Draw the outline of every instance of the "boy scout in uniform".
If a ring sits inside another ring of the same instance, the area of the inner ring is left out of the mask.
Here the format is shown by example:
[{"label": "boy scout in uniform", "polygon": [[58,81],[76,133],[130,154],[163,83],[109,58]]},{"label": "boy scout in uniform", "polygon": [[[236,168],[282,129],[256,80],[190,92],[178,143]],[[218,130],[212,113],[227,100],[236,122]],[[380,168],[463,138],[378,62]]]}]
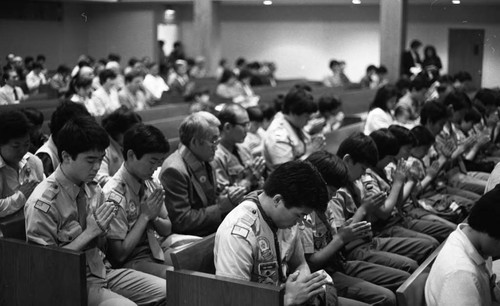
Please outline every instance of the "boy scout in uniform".
[{"label": "boy scout in uniform", "polygon": [[129,305],[157,303],[164,303],[166,296],[166,284],[164,279],[129,269],[111,269],[100,250],[102,234],[106,232],[109,225],[115,214],[114,203],[104,201],[104,196],[99,186],[93,180],[99,168],[106,148],[110,143],[105,131],[90,117],[79,117],[65,124],[58,136],[58,150],[62,162],[53,174],[39,184],[27,201],[25,208],[27,241],[43,245],[53,245],[86,253],[87,265],[88,305]]},{"label": "boy scout in uniform", "polygon": [[[118,206],[116,217],[110,222],[110,229],[107,234],[109,246],[109,258],[118,265],[155,275],[162,278],[166,277],[167,264],[171,263],[169,252],[163,252],[173,246],[171,238],[180,238],[171,235],[171,223],[164,202],[164,194],[162,186],[151,179],[152,174],[163,162],[169,150],[169,145],[162,132],[153,126],[140,124],[134,126],[125,133],[123,143],[125,161],[117,172],[103,188],[107,200],[115,202]],[[170,236],[160,245],[157,234],[163,237]],[[200,238],[192,235],[191,240]],[[176,246],[183,242],[177,241]]]},{"label": "boy scout in uniform", "polygon": [[[11,215],[21,210],[24,206],[27,199],[39,182],[44,179],[43,168],[42,162],[35,156],[28,152],[30,141],[30,123],[24,114],[19,111],[4,112],[0,114],[0,131],[9,131],[0,133],[0,218]],[[0,237],[3,235],[0,230]]]},{"label": "boy scout in uniform", "polygon": [[277,285],[285,285],[284,305],[299,305],[325,291],[323,285],[329,283],[324,272],[320,271],[311,273],[305,259],[296,223],[315,209],[324,210],[328,201],[327,193],[324,182],[319,174],[309,163],[300,161],[292,161],[284,164],[277,168],[270,176],[264,186],[264,191],[252,193],[239,205],[229,213],[220,226],[216,234],[214,250],[214,260],[217,275],[262,283]]}]

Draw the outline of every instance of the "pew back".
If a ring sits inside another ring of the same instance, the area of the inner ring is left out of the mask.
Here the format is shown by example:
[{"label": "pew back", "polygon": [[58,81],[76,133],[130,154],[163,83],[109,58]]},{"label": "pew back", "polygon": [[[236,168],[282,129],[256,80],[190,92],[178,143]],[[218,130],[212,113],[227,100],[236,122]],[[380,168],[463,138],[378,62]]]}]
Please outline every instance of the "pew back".
[{"label": "pew back", "polygon": [[55,247],[47,247],[31,244],[15,239],[0,238],[0,305],[20,306],[31,305],[87,305],[85,254]]},{"label": "pew back", "polygon": [[396,291],[397,302],[399,306],[426,306],[424,293],[425,285],[426,281],[430,271],[432,265],[437,256],[441,250],[444,244],[444,241],[410,276]]},{"label": "pew back", "polygon": [[236,305],[247,306],[258,305],[283,306],[283,290],[276,286],[257,283],[213,275],[215,272],[213,248],[214,250],[215,233],[197,241],[182,249],[171,253],[172,262],[175,270],[167,270],[167,305],[206,306],[225,306]]},{"label": "pew back", "polygon": [[24,210],[20,209],[19,211],[9,216],[0,219],[0,231],[3,235],[3,237],[10,238],[18,239],[23,241],[26,240],[25,223],[24,214]]}]

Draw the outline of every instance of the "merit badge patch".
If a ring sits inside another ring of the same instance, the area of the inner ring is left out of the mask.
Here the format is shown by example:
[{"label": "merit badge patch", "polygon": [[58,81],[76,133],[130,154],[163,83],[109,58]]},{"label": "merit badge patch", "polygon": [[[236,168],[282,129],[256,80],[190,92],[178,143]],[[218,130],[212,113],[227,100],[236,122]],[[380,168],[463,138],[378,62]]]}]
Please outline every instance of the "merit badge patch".
[{"label": "merit badge patch", "polygon": [[258,237],[257,240],[257,242],[259,249],[260,254],[264,260],[272,260],[273,258],[273,253],[271,249],[270,244],[268,239],[264,237]]},{"label": "merit badge patch", "polygon": [[50,207],[50,205],[40,200],[38,200],[35,204],[35,208],[36,208],[44,212],[45,213],[47,213],[49,211]]},{"label": "merit badge patch", "polygon": [[249,230],[238,225],[234,225],[232,230],[231,233],[232,234],[240,236],[244,238],[248,238],[247,237],[249,233]]}]

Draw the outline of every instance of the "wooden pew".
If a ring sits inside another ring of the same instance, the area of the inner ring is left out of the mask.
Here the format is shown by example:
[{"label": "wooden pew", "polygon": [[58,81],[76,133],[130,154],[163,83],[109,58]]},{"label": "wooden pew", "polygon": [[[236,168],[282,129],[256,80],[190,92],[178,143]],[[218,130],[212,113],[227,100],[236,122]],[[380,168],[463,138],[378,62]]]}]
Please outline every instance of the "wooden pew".
[{"label": "wooden pew", "polygon": [[425,299],[424,290],[426,281],[430,271],[431,266],[445,243],[443,242],[410,276],[396,291],[396,295],[398,306],[426,306]]},{"label": "wooden pew", "polygon": [[215,234],[213,234],[204,238],[189,245],[181,250],[171,253],[172,260],[175,270],[171,271],[167,271],[167,305],[212,306],[222,306],[239,305],[243,306],[264,305],[274,306],[283,305],[283,290],[276,286],[262,284],[223,277],[214,275],[215,270],[213,253]]},{"label": "wooden pew", "polygon": [[0,219],[0,233],[2,233],[4,238],[12,238],[22,240],[26,240],[25,225],[24,213],[24,209],[20,209],[20,210],[13,214]]},{"label": "wooden pew", "polygon": [[86,268],[85,253],[68,250],[56,247],[46,247],[27,243],[16,239],[0,238],[0,305],[18,306],[33,305],[87,305]]},{"label": "wooden pew", "polygon": [[361,132],[363,128],[365,123],[364,121],[360,121],[360,122],[352,124],[342,127],[337,130],[325,135],[326,139],[326,143],[325,150],[334,154],[336,154],[339,147],[342,141],[351,135],[356,132]]}]

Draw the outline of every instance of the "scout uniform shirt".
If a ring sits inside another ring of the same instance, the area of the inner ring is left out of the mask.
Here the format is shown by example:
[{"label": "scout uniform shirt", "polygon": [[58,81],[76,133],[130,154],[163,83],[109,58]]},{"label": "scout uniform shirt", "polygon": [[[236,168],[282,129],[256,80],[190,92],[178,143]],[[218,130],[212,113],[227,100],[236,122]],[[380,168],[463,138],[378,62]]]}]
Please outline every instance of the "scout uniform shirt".
[{"label": "scout uniform shirt", "polygon": [[[99,205],[104,201],[104,196],[100,188],[96,182],[85,183],[80,187],[71,182],[64,174],[59,166],[55,172],[37,186],[27,201],[25,208],[25,220],[27,241],[47,246],[53,245],[61,247],[70,243],[80,235],[86,227],[86,217]],[[97,238],[87,245],[86,253],[87,267],[87,278],[94,276],[103,279],[106,277],[106,268],[104,264],[104,256],[97,246]],[[77,202],[81,202],[85,199],[79,211]]]},{"label": "scout uniform shirt", "polygon": [[21,184],[33,181],[41,182],[44,178],[42,162],[34,155],[28,152],[21,160],[19,163],[19,169],[17,170],[7,165],[0,155],[0,217],[4,217],[10,215],[19,210],[23,207],[27,200],[22,192],[18,190]]},{"label": "scout uniform shirt", "polygon": [[219,191],[225,187],[237,185],[239,181],[246,177],[249,172],[251,173],[250,167],[252,163],[252,158],[251,153],[247,147],[238,144],[235,146],[238,157],[221,144],[219,144],[215,154],[213,165],[215,169],[217,182]]},{"label": "scout uniform shirt", "polygon": [[249,196],[229,213],[221,224],[216,234],[214,250],[214,261],[217,275],[266,284],[278,285],[286,281],[287,271],[287,264],[294,255],[300,248],[297,226],[285,230],[279,229],[276,236],[279,242],[280,261],[275,246],[275,234],[256,204],[256,193],[252,193],[255,199],[251,200]]},{"label": "scout uniform shirt", "polygon": [[[107,233],[107,239],[123,240],[135,224],[140,214],[140,205],[152,191],[160,187],[151,180],[141,182],[136,178],[126,169],[125,164],[123,164],[118,171],[108,182],[103,188],[103,191],[107,200],[112,201],[118,205],[118,209],[115,218],[111,221],[109,230]],[[129,261],[133,259],[150,258],[152,254],[152,248],[158,251],[159,244],[155,236],[153,229],[151,228],[144,232],[141,240],[125,261]],[[153,247],[149,244],[154,244],[156,239],[156,243]],[[162,259],[154,257],[159,260]]]},{"label": "scout uniform shirt", "polygon": [[264,142],[264,149],[263,154],[269,169],[273,169],[279,165],[289,161],[297,160],[298,159],[305,154],[307,146],[310,142],[310,136],[302,130],[294,127],[287,121],[282,113],[278,113],[267,130]]},{"label": "scout uniform shirt", "polygon": [[106,148],[104,157],[99,170],[95,178],[102,188],[110,179],[120,168],[124,161],[122,153],[122,148],[119,143],[114,140],[113,138],[109,137],[110,145]]},{"label": "scout uniform shirt", "polygon": [[[52,134],[50,136],[47,142],[46,142],[36,151],[35,155],[39,156],[38,155],[39,153],[43,153],[47,154],[50,159],[52,168],[50,169],[51,173],[59,166],[60,162],[56,145],[55,145]],[[44,162],[43,157],[42,160]],[[45,162],[44,165],[45,167]],[[47,170],[46,173],[48,172]]]}]

